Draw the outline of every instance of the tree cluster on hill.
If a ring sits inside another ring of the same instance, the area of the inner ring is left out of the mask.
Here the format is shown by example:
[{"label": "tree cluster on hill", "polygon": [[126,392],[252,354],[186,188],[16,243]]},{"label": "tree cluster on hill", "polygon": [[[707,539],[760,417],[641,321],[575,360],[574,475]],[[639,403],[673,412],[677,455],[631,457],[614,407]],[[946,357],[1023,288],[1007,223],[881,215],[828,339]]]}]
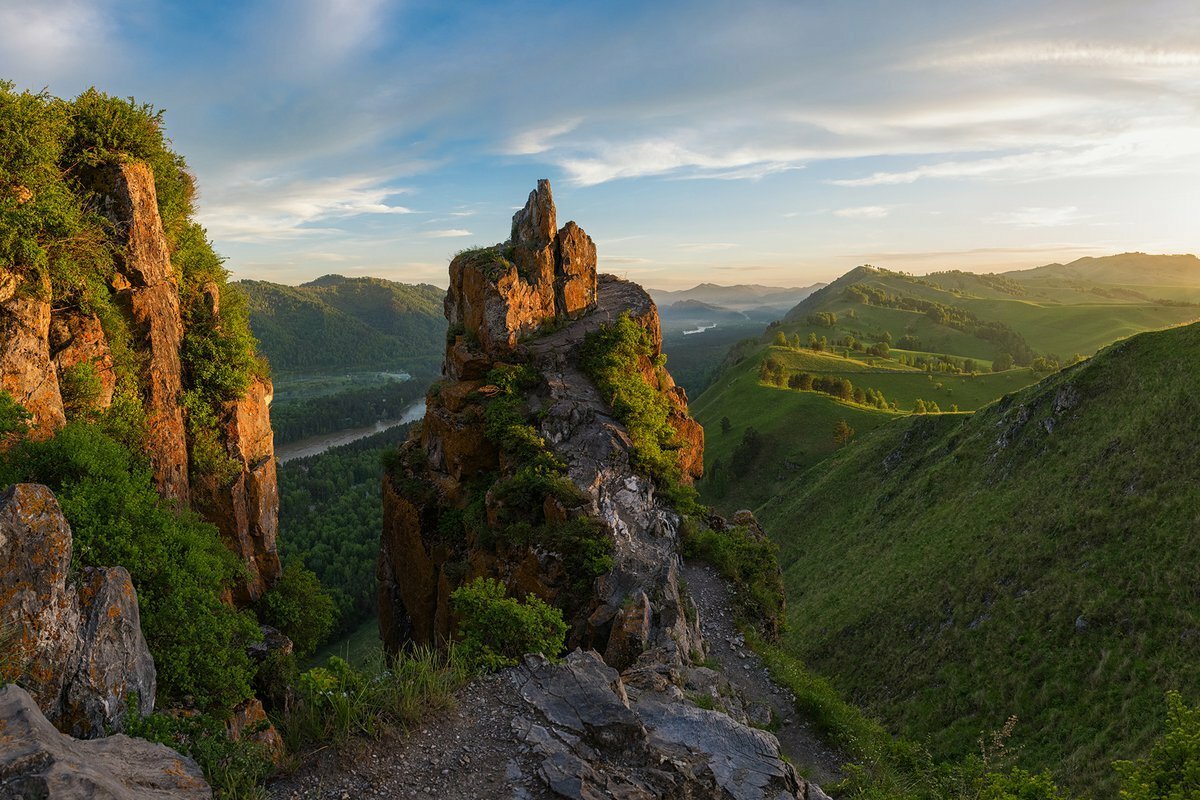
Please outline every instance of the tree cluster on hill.
[{"label": "tree cluster on hill", "polygon": [[950,327],[994,344],[1001,350],[1010,354],[1017,364],[1024,366],[1032,363],[1035,354],[1022,335],[1004,323],[981,320],[971,311],[930,300],[887,292],[880,288],[860,283],[845,287],[845,296],[859,303],[916,312],[924,314],[934,323]]},{"label": "tree cluster on hill", "polygon": [[366,369],[436,370],[444,347],[446,324],[442,309],[443,289],[429,285],[407,285],[376,278],[347,278],[331,274],[299,286],[288,286],[262,281],[242,281],[237,284],[249,297],[249,323],[276,371],[283,372],[341,372]]},{"label": "tree cluster on hill", "polygon": [[896,410],[897,405],[888,402],[882,392],[872,388],[855,387],[849,379],[840,376],[828,375],[815,375],[802,371],[788,374],[784,365],[775,359],[768,356],[760,365],[759,378],[763,383],[803,391],[817,391],[845,401],[876,408]]}]

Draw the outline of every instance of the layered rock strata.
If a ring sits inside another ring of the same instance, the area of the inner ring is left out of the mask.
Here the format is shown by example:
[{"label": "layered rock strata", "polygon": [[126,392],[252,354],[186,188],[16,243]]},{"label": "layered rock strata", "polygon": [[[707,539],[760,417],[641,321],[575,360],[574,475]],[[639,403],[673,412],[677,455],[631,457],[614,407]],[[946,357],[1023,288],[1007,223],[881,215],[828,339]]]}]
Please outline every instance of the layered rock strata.
[{"label": "layered rock strata", "polygon": [[73,545],[72,534],[54,496],[45,486],[18,483],[0,495],[0,622],[5,638],[4,678],[22,680],[52,723],[77,738],[96,738],[120,727],[127,713],[148,714],[154,708],[156,678],[155,666],[141,631],[137,597],[128,572],[122,567],[83,570],[77,581],[69,576]]}]

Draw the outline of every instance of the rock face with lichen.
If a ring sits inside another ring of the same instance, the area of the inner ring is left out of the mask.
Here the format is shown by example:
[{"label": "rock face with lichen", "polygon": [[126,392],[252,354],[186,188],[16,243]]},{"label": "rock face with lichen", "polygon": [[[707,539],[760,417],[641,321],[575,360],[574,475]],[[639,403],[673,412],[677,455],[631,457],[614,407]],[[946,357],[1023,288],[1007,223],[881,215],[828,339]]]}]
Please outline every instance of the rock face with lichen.
[{"label": "rock face with lichen", "polygon": [[700,710],[681,691],[705,653],[697,611],[679,582],[680,515],[660,496],[660,479],[640,471],[629,431],[589,376],[582,359],[591,337],[626,316],[645,333],[646,348],[629,368],[665,405],[679,479],[688,484],[702,473],[703,431],[688,414],[686,396],[661,365],[661,329],[656,306],[641,286],[597,273],[594,243],[573,221],[558,230],[549,183],[542,180],[514,221],[508,242],[458,255],[451,264],[446,313],[450,323],[443,380],[430,389],[423,427],[392,457],[383,487],[385,515],[378,570],[381,637],[392,653],[415,643],[443,643],[456,625],[449,599],[455,588],[479,576],[500,579],[514,596],[535,595],[563,610],[574,654],[561,666],[533,658],[508,673],[522,702],[514,719],[514,733],[542,759],[539,777],[560,796],[791,798],[817,797],[782,758],[775,738],[721,712]]},{"label": "rock face with lichen", "polygon": [[119,735],[84,742],[61,733],[48,720],[28,693],[15,684],[0,688],[0,796],[7,798],[53,798],[57,800],[210,800],[212,794],[196,762],[163,745]]},{"label": "rock face with lichen", "polygon": [[10,640],[3,644],[10,657],[3,662],[7,680],[21,679],[51,722],[74,737],[95,738],[120,727],[128,712],[147,714],[154,708],[156,670],[142,633],[136,593],[128,572],[122,567],[84,569],[78,580],[69,577],[73,542],[71,531],[51,491],[37,484],[16,484],[0,495],[0,623]]},{"label": "rock face with lichen", "polygon": [[[190,461],[181,349],[187,332],[182,320],[179,281],[159,212],[153,171],[144,162],[128,161],[82,170],[80,178],[109,222],[109,234],[117,264],[109,288],[128,327],[127,356],[138,364],[137,382],[146,416],[146,451],[160,494],[182,506],[190,506],[219,527],[225,541],[247,566],[246,579],[235,592],[238,603],[253,602],[278,579],[280,568],[277,546],[278,498],[269,410],[273,389],[267,379],[255,379],[243,396],[224,405],[217,445],[236,468],[236,475],[197,475]],[[16,272],[0,267],[0,387],[31,413],[31,437],[50,437],[72,414],[107,408],[113,403],[116,380],[114,354],[102,318],[81,308],[51,308],[49,279],[19,280]],[[81,400],[71,395],[81,369],[96,383],[96,394]],[[203,287],[211,315],[220,322],[220,288],[214,285]]]}]

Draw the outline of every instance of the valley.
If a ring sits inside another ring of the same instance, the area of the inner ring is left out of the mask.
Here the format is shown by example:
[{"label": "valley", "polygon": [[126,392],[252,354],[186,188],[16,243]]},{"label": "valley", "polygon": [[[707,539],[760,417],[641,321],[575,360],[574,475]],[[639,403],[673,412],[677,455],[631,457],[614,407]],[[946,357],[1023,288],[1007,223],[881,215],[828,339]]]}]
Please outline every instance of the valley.
[{"label": "valley", "polygon": [[[301,145],[330,175],[258,174],[274,163],[266,150],[213,169],[226,140],[199,145],[196,173],[168,138],[163,111],[92,88],[69,100],[0,80],[0,798],[245,800],[374,797],[678,800],[1193,800],[1200,795],[1200,435],[1200,258],[1078,246],[1007,247],[1008,238],[1117,228],[1117,214],[1069,206],[955,213],[901,199],[916,184],[964,182],[1026,161],[998,155],[982,173],[957,174],[957,162],[838,178],[812,153],[801,162],[768,147],[744,164],[658,138],[604,151],[614,163],[556,145],[584,132],[602,141],[621,117],[559,110],[488,148],[495,170],[451,169],[439,107],[406,106],[404,92],[365,94],[354,102],[396,101],[415,127],[387,165],[336,163],[336,147],[388,149],[387,127],[328,113],[337,135],[290,123],[296,141],[256,139],[271,152]],[[944,118],[798,118],[814,142],[868,126],[880,140]],[[924,274],[861,263],[837,277],[823,273],[869,250]],[[917,254],[914,237],[945,212],[957,227]],[[478,128],[500,130],[537,104],[516,102]],[[312,44],[303,50],[319,73],[343,56]],[[780,190],[811,162],[810,195]],[[627,266],[642,278],[691,289],[654,290],[614,273]],[[488,35],[487,60],[527,52]],[[1007,245],[956,250],[972,229]],[[345,9],[316,28],[369,26]],[[713,45],[674,20],[699,58]],[[893,224],[905,249],[891,255],[881,233]],[[1180,62],[1133,54],[1148,73]],[[426,9],[440,38],[452,11]],[[957,270],[995,257],[1007,272]],[[1098,242],[1173,242],[1096,234]],[[654,112],[683,120],[687,101]],[[1103,58],[1074,50],[1044,61]],[[676,202],[642,192],[650,180]]]}]

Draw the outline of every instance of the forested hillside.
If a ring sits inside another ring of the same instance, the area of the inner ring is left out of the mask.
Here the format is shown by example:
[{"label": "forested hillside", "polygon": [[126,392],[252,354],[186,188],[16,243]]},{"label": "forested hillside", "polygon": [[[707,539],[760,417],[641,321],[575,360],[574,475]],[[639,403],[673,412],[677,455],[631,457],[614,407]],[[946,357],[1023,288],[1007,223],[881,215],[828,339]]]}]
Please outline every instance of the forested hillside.
[{"label": "forested hillside", "polygon": [[242,280],[235,284],[249,296],[250,325],[277,373],[312,372],[346,372],[356,370],[433,370],[438,365],[447,327],[442,310],[443,289],[428,284],[408,285],[377,278],[348,278],[337,275],[328,275],[296,287],[261,281]]},{"label": "forested hillside", "polygon": [[1193,568],[1199,558],[1200,480],[1196,354],[1200,352],[1200,324],[1136,336],[973,414],[895,417],[810,471],[794,475],[761,510],[761,518],[780,547],[789,600],[787,648],[899,733],[929,743],[939,757],[974,752],[980,731],[999,729],[1010,715],[1018,718],[1013,741],[1025,765],[1050,769],[1071,787],[1106,793],[1117,779],[1108,762],[1144,753],[1157,730],[1167,690],[1179,690],[1194,704],[1200,679],[1199,605]]}]

